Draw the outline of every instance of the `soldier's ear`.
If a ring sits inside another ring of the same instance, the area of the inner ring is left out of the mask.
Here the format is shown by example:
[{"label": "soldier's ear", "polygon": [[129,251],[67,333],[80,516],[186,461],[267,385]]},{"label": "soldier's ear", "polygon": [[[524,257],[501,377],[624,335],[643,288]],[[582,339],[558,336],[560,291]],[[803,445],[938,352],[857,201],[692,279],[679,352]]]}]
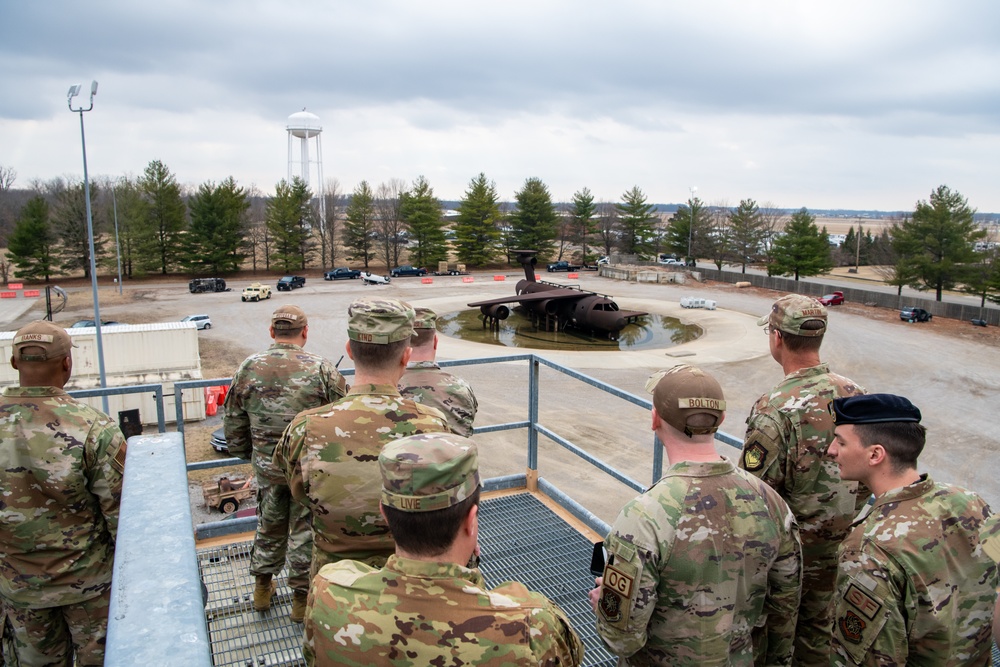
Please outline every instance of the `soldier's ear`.
[{"label": "soldier's ear", "polygon": [[350,339],[348,339],[345,343],[345,347],[347,356],[352,360],[353,360],[353,356],[350,343]]},{"label": "soldier's ear", "polygon": [[16,359],[14,355],[13,354],[10,358],[10,365],[11,365],[13,369],[17,370],[18,368]]},{"label": "soldier's ear", "polygon": [[880,444],[876,443],[866,448],[866,452],[868,456],[870,466],[878,465],[886,461],[888,457],[885,448]]}]

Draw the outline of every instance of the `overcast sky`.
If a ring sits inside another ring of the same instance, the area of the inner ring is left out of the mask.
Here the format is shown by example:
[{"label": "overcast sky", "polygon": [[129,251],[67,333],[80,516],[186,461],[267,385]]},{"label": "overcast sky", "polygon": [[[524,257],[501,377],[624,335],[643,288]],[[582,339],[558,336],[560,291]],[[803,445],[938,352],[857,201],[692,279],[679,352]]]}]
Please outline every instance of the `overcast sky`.
[{"label": "overcast sky", "polygon": [[69,84],[100,81],[93,111],[85,115],[90,175],[140,174],[150,160],[161,159],[185,186],[228,177],[268,192],[288,173],[286,119],[305,107],[321,120],[324,172],[349,192],[364,178],[372,184],[424,175],[441,199],[458,199],[479,171],[495,182],[501,197],[509,200],[529,176],[542,178],[558,202],[587,186],[598,200],[616,201],[635,185],[654,203],[682,203],[693,185],[704,202],[736,204],[745,197],[783,207],[909,210],[941,183],[960,191],[979,212],[1000,212],[1000,1],[854,0],[547,1],[312,1],[270,2],[186,0],[156,2],[0,0],[0,164],[17,170],[16,187],[58,176],[83,177],[78,120],[65,106]]}]

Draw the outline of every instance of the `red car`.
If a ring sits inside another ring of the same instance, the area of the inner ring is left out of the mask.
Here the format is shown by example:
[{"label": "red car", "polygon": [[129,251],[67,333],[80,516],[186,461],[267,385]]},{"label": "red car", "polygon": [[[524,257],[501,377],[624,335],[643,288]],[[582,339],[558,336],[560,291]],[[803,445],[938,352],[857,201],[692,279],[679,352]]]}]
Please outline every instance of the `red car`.
[{"label": "red car", "polygon": [[839,291],[834,292],[823,296],[816,299],[825,306],[844,304],[844,297],[843,292]]}]

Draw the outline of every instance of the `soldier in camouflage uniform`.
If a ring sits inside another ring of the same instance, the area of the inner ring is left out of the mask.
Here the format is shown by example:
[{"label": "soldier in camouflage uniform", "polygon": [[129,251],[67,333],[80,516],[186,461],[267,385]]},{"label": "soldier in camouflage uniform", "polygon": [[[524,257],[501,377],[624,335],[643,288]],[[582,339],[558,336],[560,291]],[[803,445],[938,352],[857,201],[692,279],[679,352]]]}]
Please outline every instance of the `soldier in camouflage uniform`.
[{"label": "soldier in camouflage uniform", "polygon": [[[984,553],[1000,565],[1000,515],[996,514],[992,514],[983,524],[979,534]],[[998,595],[993,613],[993,636],[995,642],[1000,642],[1000,590],[998,590]]]},{"label": "soldier in camouflage uniform", "polygon": [[382,480],[381,506],[396,541],[396,552],[380,570],[348,559],[324,567],[314,581],[306,617],[303,653],[308,665],[452,665],[487,666],[530,665],[559,666],[580,665],[585,649],[561,609],[544,596],[511,581],[489,590],[479,570],[465,566],[477,551],[480,484],[476,446],[471,440],[447,432],[407,437],[387,444],[378,457]]},{"label": "soldier in camouflage uniform", "polygon": [[400,394],[418,403],[438,408],[447,418],[449,426],[454,433],[468,437],[473,434],[473,425],[478,405],[471,386],[467,381],[442,370],[435,361],[438,339],[436,328],[437,315],[430,308],[416,307],[414,325],[415,333],[411,342],[412,350],[411,359],[399,384]]},{"label": "soldier in camouflage uniform", "polygon": [[819,349],[827,328],[827,309],[810,297],[791,294],[778,299],[758,322],[768,336],[771,354],[787,375],[774,389],[760,397],[749,415],[740,466],[770,484],[789,505],[799,525],[803,556],[803,591],[796,631],[794,660],[797,666],[827,666],[829,659],[830,629],[830,606],[837,566],[836,553],[853,520],[868,498],[868,492],[859,492],[857,482],[842,482],[834,462],[825,456],[827,447],[834,435],[829,403],[835,398],[864,393],[863,389],[851,380],[833,373],[820,361]]},{"label": "soldier in camouflage uniform", "polygon": [[237,370],[225,402],[224,419],[226,441],[231,454],[246,459],[252,458],[257,484],[257,526],[250,562],[250,571],[255,577],[254,608],[259,611],[269,610],[275,587],[272,579],[288,561],[288,584],[293,592],[290,616],[295,623],[302,621],[309,586],[312,540],[308,508],[292,500],[284,474],[272,462],[275,447],[288,423],[301,411],[330,403],[346,395],[346,383],[333,365],[321,356],[304,351],[309,332],[307,315],[298,306],[280,306],[271,316],[270,334],[274,342],[266,351],[248,357]]},{"label": "soldier in camouflage uniform", "polygon": [[742,471],[715,451],[714,434],[724,419],[725,401],[719,382],[700,369],[683,365],[652,375],[646,387],[653,395],[652,425],[671,465],[658,483],[625,506],[616,519],[605,542],[608,562],[589,597],[596,613],[598,632],[619,659],[619,665],[790,665],[800,592],[801,549],[795,520],[786,503],[766,483]]},{"label": "soldier in camouflage uniform", "polygon": [[102,665],[126,446],[120,429],[108,416],[70,397],[62,389],[72,374],[71,338],[64,328],[40,320],[23,327],[14,336],[11,364],[19,372],[19,386],[5,388],[0,408],[0,591],[12,628],[20,665],[72,664],[74,653],[77,665]]},{"label": "soldier in camouflage uniform", "polygon": [[378,500],[381,487],[377,466],[378,454],[386,443],[408,435],[448,430],[444,414],[401,397],[396,387],[409,359],[414,311],[409,305],[392,298],[355,300],[349,308],[347,353],[355,362],[354,383],[346,397],[330,405],[305,411],[296,416],[284,433],[274,455],[274,465],[286,474],[293,498],[311,508],[314,541],[311,570],[312,576],[325,564],[348,558],[381,566],[393,552],[393,540],[379,512]]},{"label": "soldier in camouflage uniform", "polygon": [[930,476],[917,472],[917,459],[924,446],[926,430],[920,423],[920,411],[904,398],[886,393],[834,400],[836,435],[828,453],[838,463],[843,479],[860,481],[875,493],[875,503],[868,515],[857,521],[840,548],[833,618],[832,665],[900,666],[919,665],[978,667],[991,664],[991,620],[998,582],[997,565],[985,552],[979,540],[983,524],[991,515],[990,508],[978,495],[957,487],[933,482]]}]

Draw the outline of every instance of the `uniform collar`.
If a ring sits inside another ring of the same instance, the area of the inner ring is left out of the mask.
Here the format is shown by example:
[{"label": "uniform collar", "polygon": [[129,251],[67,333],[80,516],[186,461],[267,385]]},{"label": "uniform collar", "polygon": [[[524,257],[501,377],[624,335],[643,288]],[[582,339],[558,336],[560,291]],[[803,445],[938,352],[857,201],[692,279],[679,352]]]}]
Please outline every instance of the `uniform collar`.
[{"label": "uniform collar", "polygon": [[430,368],[435,369],[439,368],[439,367],[436,361],[427,360],[423,361],[408,362],[407,369]]},{"label": "uniform collar", "polygon": [[807,377],[829,373],[829,365],[826,363],[817,364],[819,365],[803,368],[789,373],[785,378],[796,378]]},{"label": "uniform collar", "polygon": [[920,476],[920,479],[911,484],[888,491],[874,501],[873,510],[890,503],[902,502],[912,500],[924,495],[933,490],[935,484],[928,474],[925,473]]},{"label": "uniform collar", "polygon": [[367,384],[353,385],[347,395],[378,395],[401,396],[396,385],[365,383]]},{"label": "uniform collar", "polygon": [[394,554],[388,558],[385,568],[403,575],[431,579],[451,579],[458,578],[485,587],[484,579],[478,569],[470,569],[458,564],[446,562],[431,562],[401,557]]},{"label": "uniform collar", "polygon": [[680,461],[670,466],[667,471],[668,474],[680,476],[703,476],[727,474],[735,470],[735,465],[728,459],[721,457],[716,461],[705,462],[699,461]]},{"label": "uniform collar", "polygon": [[61,388],[49,386],[37,386],[27,387],[13,386],[4,389],[4,396],[33,397],[58,396],[66,395],[66,392]]}]

